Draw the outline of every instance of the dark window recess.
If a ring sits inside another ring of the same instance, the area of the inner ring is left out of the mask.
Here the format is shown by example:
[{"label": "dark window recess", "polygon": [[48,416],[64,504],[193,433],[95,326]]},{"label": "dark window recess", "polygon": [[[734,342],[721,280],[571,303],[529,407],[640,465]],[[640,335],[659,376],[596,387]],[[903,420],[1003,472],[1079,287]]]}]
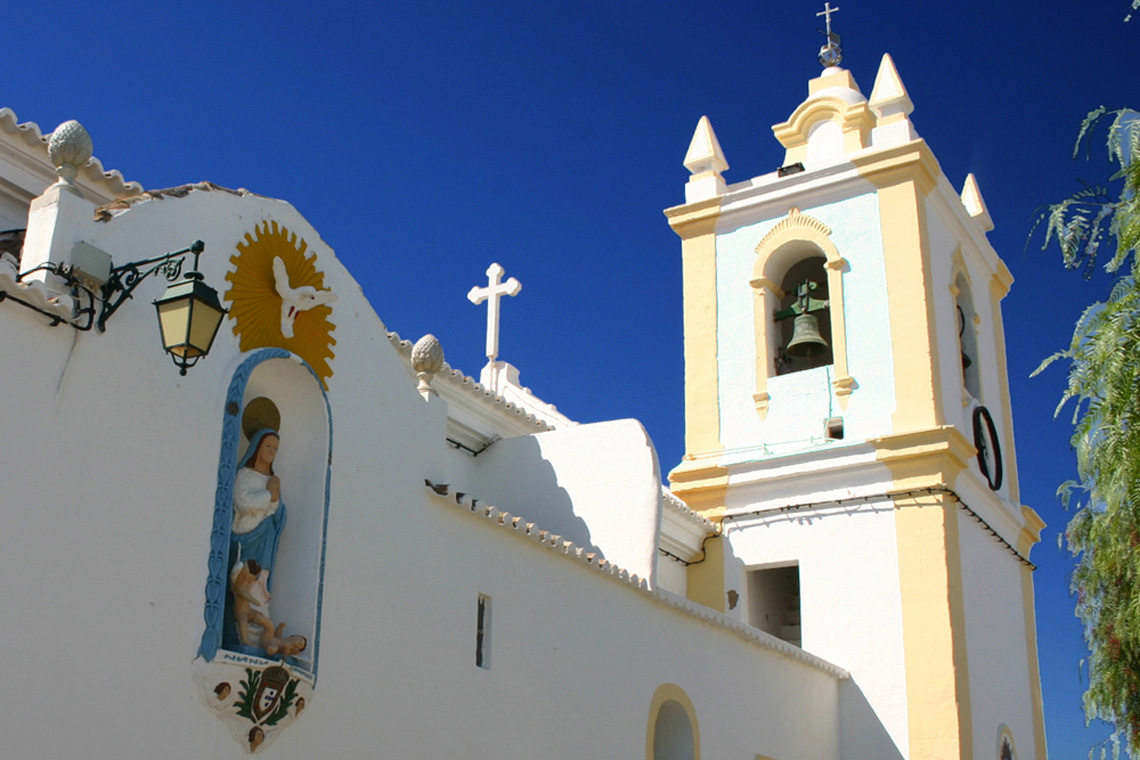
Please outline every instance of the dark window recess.
[{"label": "dark window recess", "polygon": [[754,627],[797,646],[802,646],[799,571],[798,565],[758,569],[748,571],[749,597],[749,622]]},{"label": "dark window recess", "polygon": [[477,667],[484,668],[489,668],[489,654],[488,650],[489,638],[490,598],[482,594],[478,596],[477,612],[476,652],[475,659]]}]

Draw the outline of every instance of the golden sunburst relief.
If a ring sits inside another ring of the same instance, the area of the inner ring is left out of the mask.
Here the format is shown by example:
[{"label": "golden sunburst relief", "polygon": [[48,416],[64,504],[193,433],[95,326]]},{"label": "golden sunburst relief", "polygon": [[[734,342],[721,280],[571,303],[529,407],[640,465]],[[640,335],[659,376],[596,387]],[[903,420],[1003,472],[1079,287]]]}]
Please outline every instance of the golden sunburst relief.
[{"label": "golden sunburst relief", "polygon": [[268,220],[261,223],[236,246],[236,254],[229,259],[235,268],[225,276],[231,285],[224,298],[230,303],[229,318],[234,322],[233,331],[243,352],[265,347],[283,348],[303,358],[312,368],[326,388],[333,373],[328,363],[334,356],[332,347],[336,342],[332,335],[335,325],[329,320],[333,308],[325,303],[297,313],[293,317],[292,337],[285,337],[282,326],[282,297],[279,293],[274,272],[274,259],[281,258],[289,277],[286,286],[296,289],[308,286],[320,291],[324,289],[324,274],[316,268],[316,254],[306,254],[307,245],[305,241],[275,221]]}]

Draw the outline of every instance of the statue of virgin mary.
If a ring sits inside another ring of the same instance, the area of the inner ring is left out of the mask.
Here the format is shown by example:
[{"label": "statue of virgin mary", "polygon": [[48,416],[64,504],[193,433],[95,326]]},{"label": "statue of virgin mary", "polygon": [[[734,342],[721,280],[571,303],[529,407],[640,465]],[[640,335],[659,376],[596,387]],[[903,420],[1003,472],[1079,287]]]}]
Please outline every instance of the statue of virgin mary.
[{"label": "statue of virgin mary", "polygon": [[[286,509],[281,497],[280,481],[273,468],[280,440],[278,432],[266,428],[257,431],[250,440],[249,446],[239,459],[233,492],[233,517],[230,542],[229,559],[232,579],[242,565],[253,561],[260,589],[246,592],[256,598],[263,597],[255,610],[269,619],[268,604],[279,541],[286,522]],[[224,639],[230,640],[237,631],[227,623]],[[227,617],[232,619],[232,609]]]}]

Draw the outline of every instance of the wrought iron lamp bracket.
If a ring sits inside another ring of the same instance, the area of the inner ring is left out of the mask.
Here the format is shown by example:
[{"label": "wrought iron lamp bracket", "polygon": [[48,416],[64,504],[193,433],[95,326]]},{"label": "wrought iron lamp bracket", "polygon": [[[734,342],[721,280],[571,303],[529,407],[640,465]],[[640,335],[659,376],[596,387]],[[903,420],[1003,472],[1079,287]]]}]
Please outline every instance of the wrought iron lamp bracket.
[{"label": "wrought iron lamp bracket", "polygon": [[131,298],[134,290],[149,276],[161,272],[168,282],[174,282],[180,275],[186,255],[192,253],[194,257],[193,273],[197,273],[199,257],[204,249],[204,241],[198,240],[186,248],[113,268],[107,281],[102,287],[102,308],[96,322],[96,326],[99,332],[104,332],[106,323],[109,319],[125,301]]}]

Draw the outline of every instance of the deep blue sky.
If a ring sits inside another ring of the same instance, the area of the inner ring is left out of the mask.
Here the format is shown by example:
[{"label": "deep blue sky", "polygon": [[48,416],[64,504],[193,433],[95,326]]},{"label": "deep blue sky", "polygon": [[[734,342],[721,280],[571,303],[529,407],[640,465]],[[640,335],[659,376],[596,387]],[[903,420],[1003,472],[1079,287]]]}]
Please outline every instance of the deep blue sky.
[{"label": "deep blue sky", "polygon": [[[482,364],[484,314],[464,298],[493,260],[523,282],[522,294],[505,304],[500,357],[521,367],[523,383],[581,422],[635,416],[646,424],[667,470],[683,453],[680,246],[660,212],[683,201],[683,156],[699,116],[708,114],[731,164],[730,183],[773,170],[784,156],[769,127],[786,119],[818,72],[817,2],[686,2],[326,2],[318,3],[10,3],[0,66],[0,103],[48,131],[70,117],[84,122],[105,165],[152,189],[204,180],[289,200],[308,218],[351,270],[388,327],[413,340],[428,331],[440,338],[450,364],[476,376]],[[1081,757],[1106,731],[1083,728],[1078,661],[1084,650],[1066,586],[1070,562],[1056,544],[1066,519],[1053,491],[1073,470],[1066,423],[1051,416],[1065,378],[1060,368],[1032,381],[1028,375],[1043,358],[1065,345],[1082,306],[1104,295],[1105,283],[1062,271],[1057,253],[1024,246],[1035,208],[1103,175],[1103,164],[1068,160],[1078,123],[1096,105],[1140,107],[1134,62],[1140,19],[1126,25],[1127,0],[931,3],[840,0],[834,28],[843,35],[845,64],[869,95],[881,53],[890,52],[916,106],[912,119],[956,187],[974,171],[997,227],[990,238],[1017,278],[1004,307],[1023,499],[1050,523],[1034,555],[1042,674],[1051,757]]]}]

